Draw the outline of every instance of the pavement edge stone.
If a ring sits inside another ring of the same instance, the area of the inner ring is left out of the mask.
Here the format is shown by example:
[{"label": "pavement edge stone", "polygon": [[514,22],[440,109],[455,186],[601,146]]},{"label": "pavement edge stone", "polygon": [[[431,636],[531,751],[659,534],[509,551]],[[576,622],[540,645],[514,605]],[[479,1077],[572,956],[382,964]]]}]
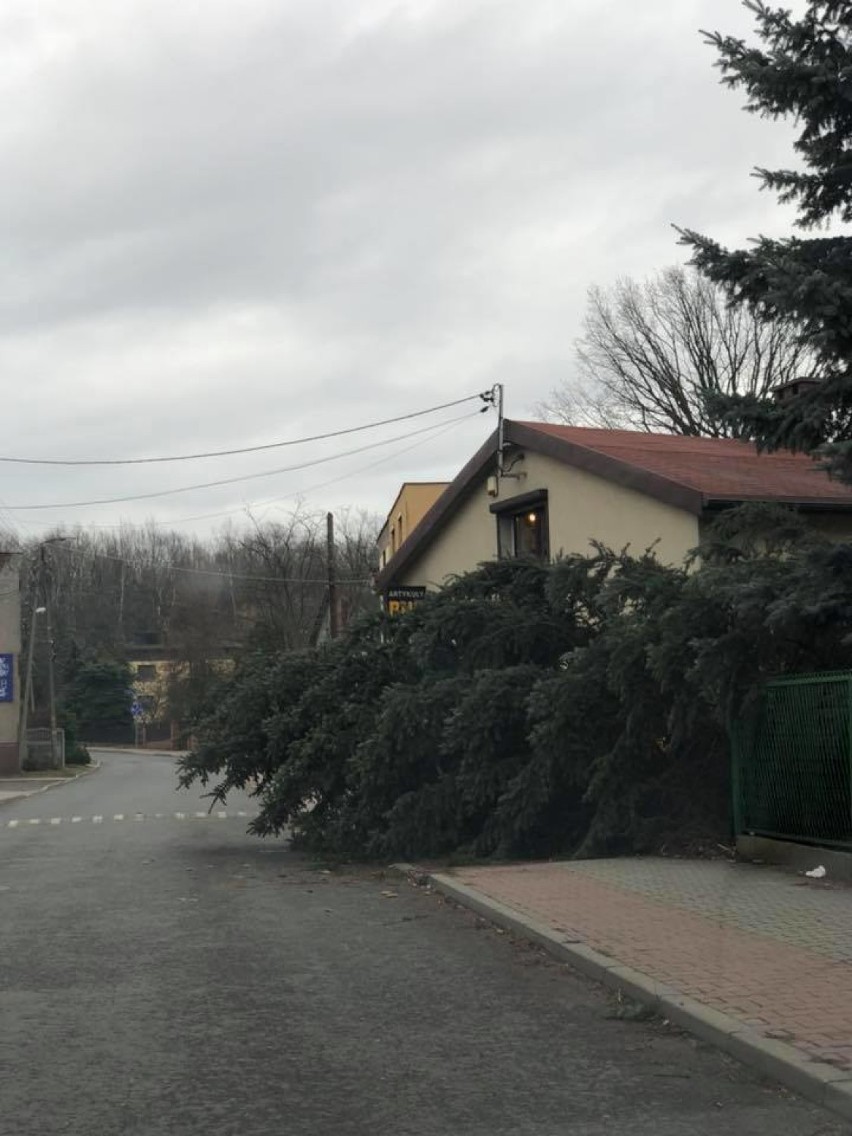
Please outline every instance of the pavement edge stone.
[{"label": "pavement edge stone", "polygon": [[578,940],[572,939],[460,882],[445,873],[431,872],[406,863],[396,863],[388,869],[419,886],[426,885],[493,923],[539,945],[553,957],[610,989],[616,990],[649,1007],[674,1024],[788,1088],[848,1120],[852,1120],[852,1079],[848,1071],[808,1059],[787,1043],[761,1036],[733,1017],[711,1008],[592,948]]},{"label": "pavement edge stone", "polygon": [[74,776],[70,777],[52,779],[50,784],[28,791],[19,793],[0,802],[0,805],[13,804],[22,799],[27,799],[45,792],[56,789],[75,782],[85,776],[89,776],[102,768],[102,763],[94,760],[82,768]]}]

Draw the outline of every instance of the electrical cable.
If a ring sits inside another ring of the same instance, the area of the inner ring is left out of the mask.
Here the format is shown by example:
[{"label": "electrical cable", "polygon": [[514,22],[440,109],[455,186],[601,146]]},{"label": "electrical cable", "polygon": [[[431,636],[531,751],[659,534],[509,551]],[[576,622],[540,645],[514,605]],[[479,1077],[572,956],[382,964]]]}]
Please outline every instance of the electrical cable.
[{"label": "electrical cable", "polygon": [[[31,511],[54,508],[77,508],[109,504],[114,504],[165,497],[198,490],[224,486],[309,468],[381,447],[435,429],[430,426],[349,450],[291,466],[197,484],[139,494],[82,501],[74,501],[12,505],[3,506],[10,512]],[[452,422],[473,416],[466,414],[449,422]]]},{"label": "electrical cable", "polygon": [[[171,562],[161,562],[156,567],[182,573],[202,575],[225,579],[252,582],[291,584],[327,584],[327,578],[280,577],[258,576],[176,565]],[[355,470],[310,488],[303,492],[313,492],[357,475],[414,449],[430,439],[421,437],[418,441]],[[123,557],[73,546],[70,542],[58,542],[53,545],[55,551],[64,552],[84,558],[104,559],[131,567],[136,567],[133,562]],[[433,435],[447,433],[461,422],[469,419],[472,415],[466,414],[402,436],[409,437],[429,432]],[[342,585],[372,584],[372,577],[358,578],[342,578],[337,582]],[[181,521],[152,522],[156,524],[176,524],[195,519],[206,519],[228,514],[218,513],[203,515],[197,518],[185,518]],[[249,503],[261,506],[288,499],[284,497],[276,497],[263,502]],[[245,506],[227,512],[242,512]],[[122,526],[103,526],[113,528]]]},{"label": "electrical cable", "polygon": [[[186,517],[159,520],[153,519],[147,520],[138,525],[125,521],[109,524],[89,522],[84,529],[119,530],[124,528],[171,527],[202,520],[209,520],[249,512],[255,508],[261,508],[294,498],[304,497],[367,472],[385,463],[412,451],[428,442],[449,432],[462,422],[470,419],[471,415],[463,415],[448,421],[436,424],[429,428],[433,433],[376,460],[342,474],[291,493],[244,503],[236,507],[225,510]],[[18,518],[18,522],[28,527],[50,526],[61,529],[66,522],[56,519],[43,522],[43,526],[37,526]]]},{"label": "electrical cable", "polygon": [[165,463],[242,455],[325,440],[373,429],[423,416],[479,399],[486,399],[484,394],[478,393],[420,410],[357,426],[305,437],[247,447],[179,455],[116,459],[49,459],[0,456],[1,463],[54,466],[109,466]]}]

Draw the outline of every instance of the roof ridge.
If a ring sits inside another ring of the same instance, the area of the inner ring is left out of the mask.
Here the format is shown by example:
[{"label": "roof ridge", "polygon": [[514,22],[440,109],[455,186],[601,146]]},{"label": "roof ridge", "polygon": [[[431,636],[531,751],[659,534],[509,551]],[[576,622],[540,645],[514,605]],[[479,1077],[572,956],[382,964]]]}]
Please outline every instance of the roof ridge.
[{"label": "roof ridge", "polygon": [[563,437],[578,445],[600,452],[607,452],[594,444],[590,435],[601,435],[612,440],[611,448],[616,448],[623,439],[623,444],[633,444],[637,448],[651,448],[641,443],[651,441],[665,443],[664,448],[671,452],[694,452],[698,449],[706,450],[732,448],[747,450],[752,457],[777,461],[782,460],[792,460],[803,464],[807,462],[815,465],[818,460],[805,453],[783,449],[772,451],[761,451],[750,439],[724,438],[601,427],[593,427],[515,419],[515,424],[555,437]]}]

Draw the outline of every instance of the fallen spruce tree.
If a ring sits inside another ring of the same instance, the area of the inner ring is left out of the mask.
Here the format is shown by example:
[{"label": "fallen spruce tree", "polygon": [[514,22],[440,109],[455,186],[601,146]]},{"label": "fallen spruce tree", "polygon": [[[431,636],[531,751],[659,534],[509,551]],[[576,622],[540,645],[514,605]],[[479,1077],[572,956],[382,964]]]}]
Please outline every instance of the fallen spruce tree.
[{"label": "fallen spruce tree", "polygon": [[752,505],[726,514],[708,533],[694,560],[682,568],[661,565],[651,550],[639,556],[598,547],[549,565],[531,561],[496,561],[458,579],[401,617],[367,617],[340,639],[315,650],[246,656],[219,691],[197,729],[198,749],[181,761],[181,784],[202,783],[218,801],[235,789],[249,789],[261,808],[252,829],[263,836],[289,830],[297,844],[328,857],[369,858],[446,856],[501,857],[623,854],[709,845],[729,837],[729,722],[753,701],[764,679],[775,674],[852,666],[852,544],[828,542],[788,511]]}]

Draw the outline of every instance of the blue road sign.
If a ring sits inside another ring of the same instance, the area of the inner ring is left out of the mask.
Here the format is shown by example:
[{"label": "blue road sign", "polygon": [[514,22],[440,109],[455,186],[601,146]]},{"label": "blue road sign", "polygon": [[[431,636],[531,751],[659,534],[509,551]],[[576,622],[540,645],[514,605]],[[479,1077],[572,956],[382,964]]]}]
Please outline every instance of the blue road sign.
[{"label": "blue road sign", "polygon": [[14,655],[10,653],[2,653],[0,656],[0,703],[7,702],[12,702],[14,699]]}]

